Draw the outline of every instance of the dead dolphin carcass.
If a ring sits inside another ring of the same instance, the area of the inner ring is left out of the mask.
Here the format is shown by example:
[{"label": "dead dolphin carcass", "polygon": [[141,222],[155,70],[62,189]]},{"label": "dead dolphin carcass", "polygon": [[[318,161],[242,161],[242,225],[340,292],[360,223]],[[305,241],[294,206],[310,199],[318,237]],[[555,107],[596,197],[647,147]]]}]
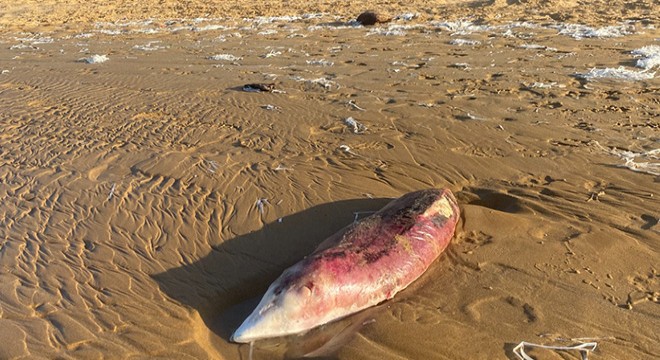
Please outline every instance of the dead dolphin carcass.
[{"label": "dead dolphin carcass", "polygon": [[429,189],[409,193],[391,202],[373,215],[352,224],[324,241],[315,252],[284,271],[282,275],[272,283],[256,308],[233,334],[232,342],[246,343],[265,338],[276,337],[299,333],[368,308],[391,298],[421,276],[435,259],[444,251],[453,235],[460,215],[456,200],[449,189]]}]

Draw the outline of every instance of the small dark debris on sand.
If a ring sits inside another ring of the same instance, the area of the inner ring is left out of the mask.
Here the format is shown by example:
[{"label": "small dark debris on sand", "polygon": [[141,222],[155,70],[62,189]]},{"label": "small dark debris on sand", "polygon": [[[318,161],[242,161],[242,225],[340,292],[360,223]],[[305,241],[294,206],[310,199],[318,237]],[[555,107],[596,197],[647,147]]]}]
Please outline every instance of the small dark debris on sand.
[{"label": "small dark debris on sand", "polygon": [[247,84],[243,86],[243,91],[250,92],[273,92],[275,88],[275,84],[273,83],[253,83],[251,84]]}]

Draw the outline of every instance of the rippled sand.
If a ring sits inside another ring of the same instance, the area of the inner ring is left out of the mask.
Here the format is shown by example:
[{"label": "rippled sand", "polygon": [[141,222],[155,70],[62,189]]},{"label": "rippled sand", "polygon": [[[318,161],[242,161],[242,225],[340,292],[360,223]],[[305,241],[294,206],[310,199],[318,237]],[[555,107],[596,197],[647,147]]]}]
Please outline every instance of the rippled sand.
[{"label": "rippled sand", "polygon": [[[630,52],[659,44],[658,16],[647,1],[584,8],[570,2],[521,4],[509,2],[382,5],[399,20],[368,29],[347,22],[376,2],[350,7],[343,2],[261,2],[249,7],[236,2],[111,2],[18,2],[0,17],[0,358],[141,358],[246,359],[250,349],[227,341],[271,281],[337,230],[405,192],[432,187],[449,187],[457,195],[464,214],[453,243],[418,283],[389,302],[310,337],[254,345],[255,360],[307,354],[334,337],[324,355],[341,359],[515,359],[511,349],[520,341],[566,345],[581,337],[597,339],[597,359],[651,359],[660,357],[658,255],[660,241],[659,162],[660,82],[652,55]],[[245,83],[274,82],[279,93],[241,92]],[[533,350],[539,358],[560,358],[549,350]],[[349,116],[362,125],[356,133],[345,121]]]}]

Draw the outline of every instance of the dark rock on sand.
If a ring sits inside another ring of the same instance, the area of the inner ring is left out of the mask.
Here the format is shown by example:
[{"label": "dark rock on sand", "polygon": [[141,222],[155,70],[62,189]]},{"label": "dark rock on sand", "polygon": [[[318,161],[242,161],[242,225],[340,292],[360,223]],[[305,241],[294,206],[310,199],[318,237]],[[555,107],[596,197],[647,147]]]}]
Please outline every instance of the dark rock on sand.
[{"label": "dark rock on sand", "polygon": [[392,17],[382,13],[371,11],[365,11],[358,16],[356,20],[363,25],[368,26],[373,25],[377,23],[384,23],[392,21]]}]

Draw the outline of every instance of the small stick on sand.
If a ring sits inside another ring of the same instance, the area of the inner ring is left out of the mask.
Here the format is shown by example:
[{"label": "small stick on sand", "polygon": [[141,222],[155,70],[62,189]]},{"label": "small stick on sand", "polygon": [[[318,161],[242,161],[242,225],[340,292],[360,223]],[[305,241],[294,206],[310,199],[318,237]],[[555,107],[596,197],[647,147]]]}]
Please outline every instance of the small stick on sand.
[{"label": "small stick on sand", "polygon": [[114,194],[116,187],[116,183],[113,183],[113,185],[111,189],[107,199],[108,201],[111,200]]},{"label": "small stick on sand", "polygon": [[213,174],[217,171],[218,167],[219,166],[217,162],[213,160],[205,160],[205,161],[207,165],[207,171],[212,174]]},{"label": "small stick on sand", "polygon": [[354,100],[349,100],[346,104],[360,111],[366,111],[366,109],[360,107],[356,104]]},{"label": "small stick on sand", "polygon": [[261,56],[263,58],[268,58],[277,56],[282,54],[282,52],[281,51],[271,50],[270,52],[266,54]]},{"label": "small stick on sand", "polygon": [[288,168],[280,164],[276,167],[271,170],[276,171],[291,171],[294,169]]},{"label": "small stick on sand", "polygon": [[349,146],[345,145],[340,145],[338,149],[345,152],[353,155],[357,155],[357,154],[353,152]]}]

